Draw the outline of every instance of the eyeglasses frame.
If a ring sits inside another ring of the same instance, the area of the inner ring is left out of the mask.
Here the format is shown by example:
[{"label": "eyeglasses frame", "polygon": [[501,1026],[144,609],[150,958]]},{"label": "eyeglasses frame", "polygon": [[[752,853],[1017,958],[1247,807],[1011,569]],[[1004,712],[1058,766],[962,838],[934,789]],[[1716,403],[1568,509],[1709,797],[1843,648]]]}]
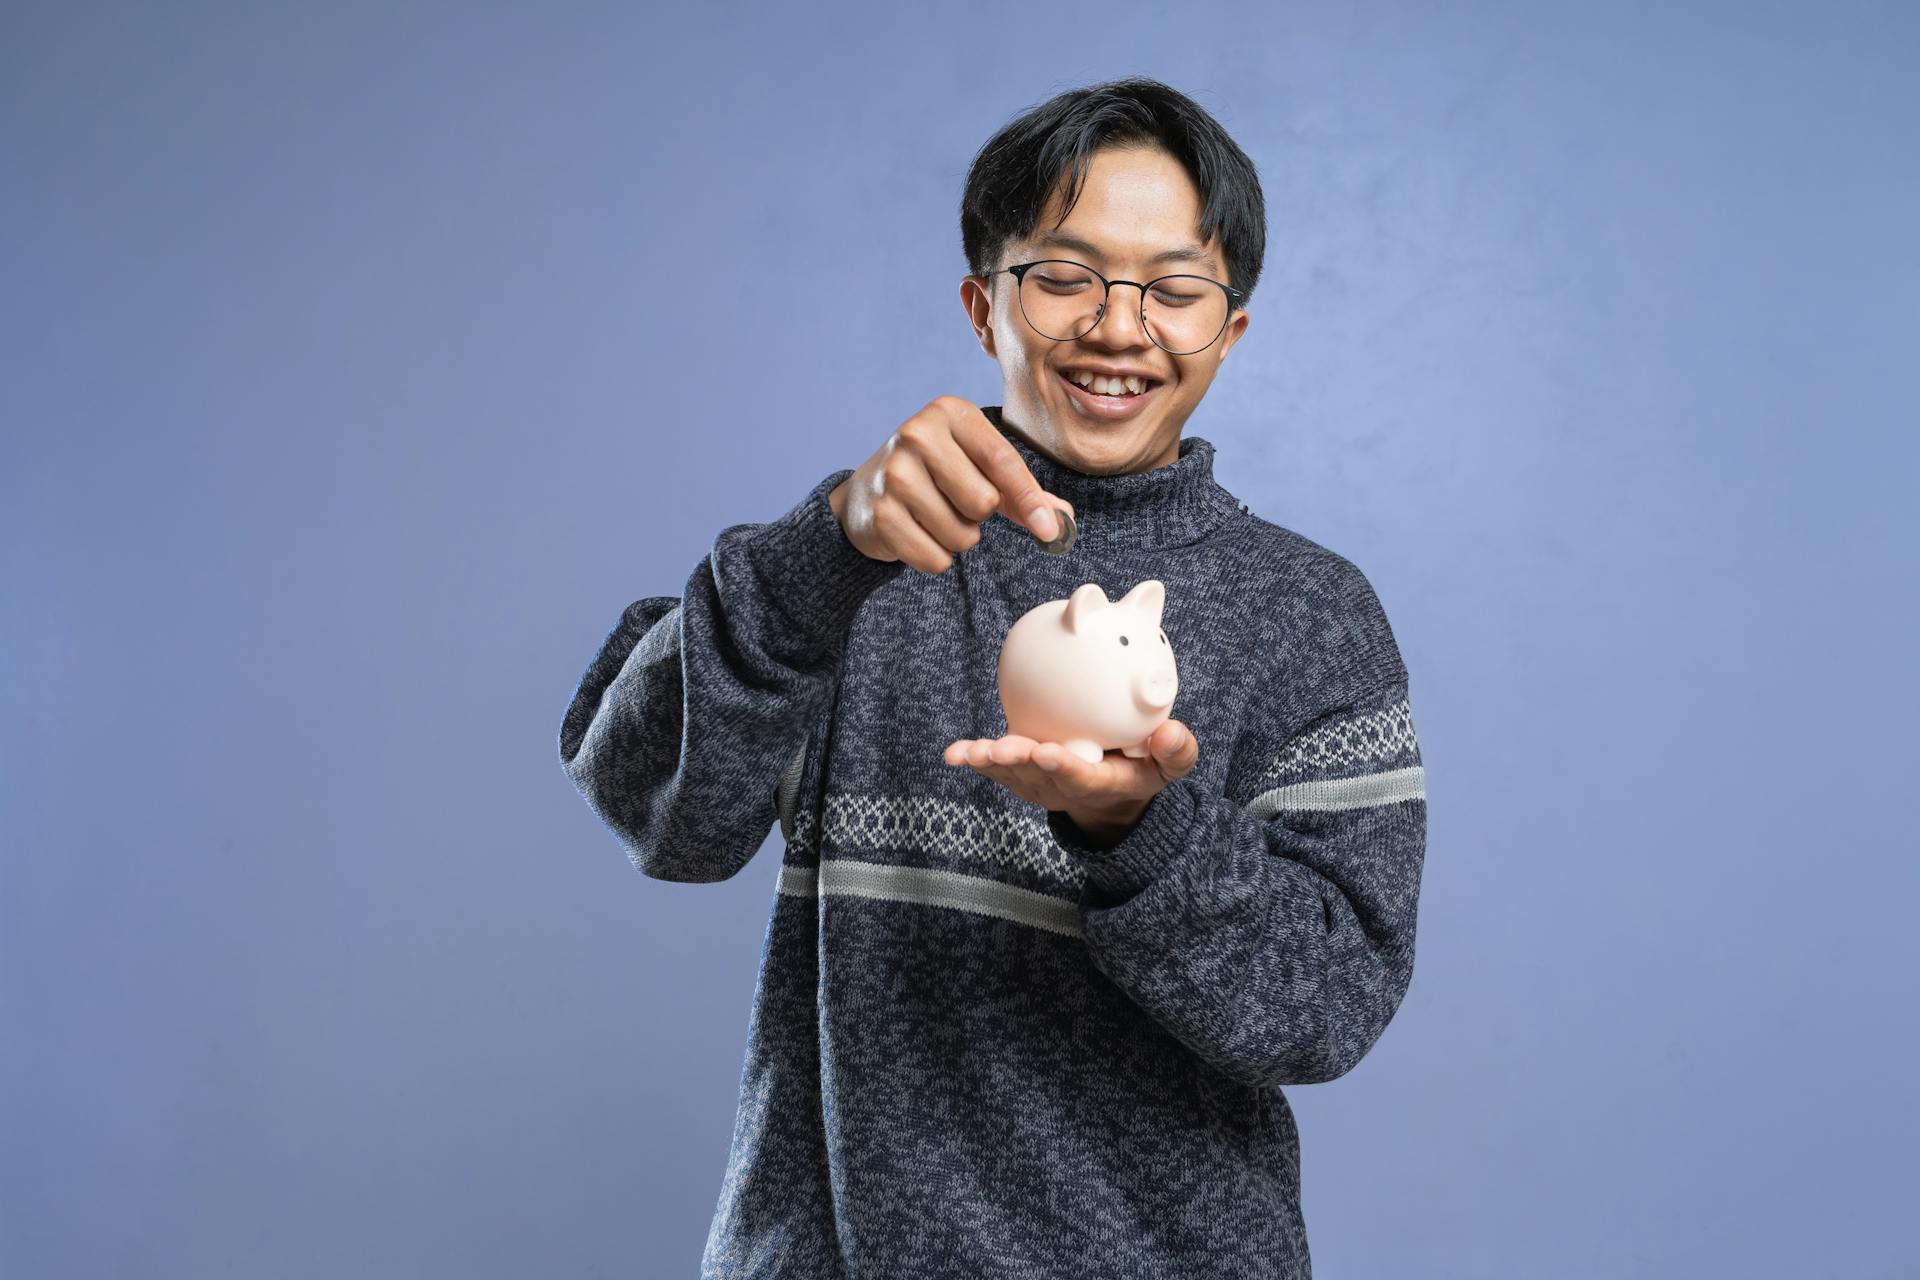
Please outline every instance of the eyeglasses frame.
[{"label": "eyeglasses frame", "polygon": [[[1169,273],[1144,284],[1126,280],[1110,280],[1097,270],[1077,260],[1049,258],[1018,264],[989,273],[988,279],[1003,274],[1013,274],[1016,280],[1016,300],[1029,327],[1050,341],[1076,341],[1086,333],[1070,339],[1058,338],[1040,331],[1026,315],[1020,292],[1026,272],[1036,266],[1054,262],[1070,265],[1086,270],[1102,281],[1105,287],[1102,302],[1092,324],[1085,332],[1090,333],[1104,320],[1112,288],[1117,284],[1128,284],[1140,290],[1140,318],[1142,327],[1154,344],[1170,354],[1179,356],[1196,355],[1210,348],[1224,333],[1235,311],[1244,309],[1245,293],[1210,277],[1188,273]],[[1191,352],[1172,352],[1159,343],[1147,321],[1144,308],[1147,295],[1152,286],[1170,278],[1202,280],[1222,290],[1228,295],[1229,311],[1220,329],[1209,342]]]}]

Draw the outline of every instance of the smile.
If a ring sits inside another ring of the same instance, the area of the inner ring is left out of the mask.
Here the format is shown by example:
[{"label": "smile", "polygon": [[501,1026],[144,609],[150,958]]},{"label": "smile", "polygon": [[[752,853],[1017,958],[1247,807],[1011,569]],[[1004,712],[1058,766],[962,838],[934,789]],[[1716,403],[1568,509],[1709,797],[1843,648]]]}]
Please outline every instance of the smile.
[{"label": "smile", "polygon": [[1056,376],[1067,389],[1074,404],[1087,416],[1109,421],[1127,419],[1139,413],[1149,400],[1155,396],[1166,383],[1156,382],[1140,394],[1128,396],[1098,395],[1084,389],[1056,369]]}]

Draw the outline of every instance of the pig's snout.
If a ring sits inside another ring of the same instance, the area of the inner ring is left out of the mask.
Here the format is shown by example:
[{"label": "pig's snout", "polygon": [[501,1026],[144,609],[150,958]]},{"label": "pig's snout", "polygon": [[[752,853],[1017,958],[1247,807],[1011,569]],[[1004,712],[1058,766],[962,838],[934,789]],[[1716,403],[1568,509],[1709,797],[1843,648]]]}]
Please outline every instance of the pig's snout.
[{"label": "pig's snout", "polygon": [[1175,672],[1165,669],[1136,676],[1133,692],[1136,702],[1145,710],[1155,712],[1162,711],[1171,706],[1177,692],[1177,676]]}]

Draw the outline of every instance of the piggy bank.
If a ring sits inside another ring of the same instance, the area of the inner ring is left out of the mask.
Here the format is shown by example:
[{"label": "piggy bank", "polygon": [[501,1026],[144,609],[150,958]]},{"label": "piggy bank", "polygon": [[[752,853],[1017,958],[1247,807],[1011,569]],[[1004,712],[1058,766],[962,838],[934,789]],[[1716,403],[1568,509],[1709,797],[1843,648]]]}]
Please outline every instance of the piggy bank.
[{"label": "piggy bank", "polygon": [[998,657],[998,686],[1009,732],[1059,744],[1089,762],[1098,762],[1111,747],[1134,759],[1147,756],[1146,738],[1167,719],[1177,691],[1177,670],[1171,645],[1160,625],[1166,591],[1159,580],[1144,580],[1114,603],[1097,583],[1084,583],[1064,599],[1049,600],[1027,611],[1008,629]]}]

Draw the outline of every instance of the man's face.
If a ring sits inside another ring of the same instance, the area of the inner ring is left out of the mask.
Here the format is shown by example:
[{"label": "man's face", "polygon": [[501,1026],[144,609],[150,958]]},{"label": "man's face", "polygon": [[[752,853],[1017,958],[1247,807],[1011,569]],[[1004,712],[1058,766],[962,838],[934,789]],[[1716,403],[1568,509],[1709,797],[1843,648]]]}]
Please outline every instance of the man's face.
[{"label": "man's face", "polygon": [[[1195,354],[1175,356],[1156,344],[1141,323],[1141,291],[1126,284],[1114,287],[1099,323],[1076,340],[1056,341],[1040,335],[1022,315],[1015,277],[1000,273],[989,282],[971,274],[962,281],[961,295],[980,343],[1002,366],[1004,419],[1043,454],[1087,474],[1121,474],[1148,470],[1177,460],[1181,431],[1250,318],[1236,309],[1218,341]],[[1196,245],[1202,198],[1180,162],[1162,150],[1109,147],[1094,153],[1071,215],[1055,228],[1064,191],[1056,188],[1031,237],[1009,243],[996,268],[1049,258],[1079,261],[1109,278],[1148,282],[1167,274],[1197,274],[1230,285],[1218,236],[1204,246],[1206,261],[1153,261],[1162,252]],[[1066,370],[1082,366],[1141,369],[1159,382],[1128,417],[1109,420],[1089,410],[1064,375]],[[1084,242],[1090,249],[1054,243],[1052,235]]]}]

